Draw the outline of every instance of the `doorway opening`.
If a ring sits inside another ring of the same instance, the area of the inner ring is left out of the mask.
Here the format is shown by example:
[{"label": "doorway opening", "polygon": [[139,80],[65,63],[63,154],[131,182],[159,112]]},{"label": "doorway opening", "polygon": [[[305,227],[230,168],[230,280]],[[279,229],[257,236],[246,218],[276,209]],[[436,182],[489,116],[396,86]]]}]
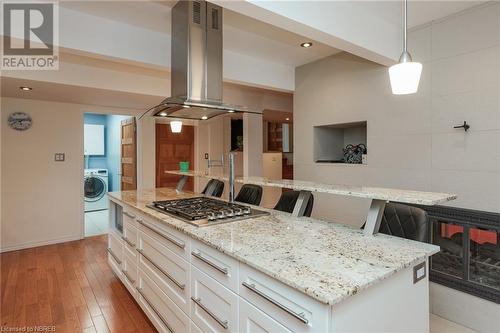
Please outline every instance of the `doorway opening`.
[{"label": "doorway opening", "polygon": [[[178,170],[180,167],[180,162],[187,162],[189,170],[195,170],[194,159],[194,148],[195,140],[194,136],[195,130],[194,126],[183,125],[180,133],[173,133],[169,123],[156,123],[156,188],[164,187],[175,188],[180,177],[174,175],[166,174],[165,171],[170,170]],[[187,191],[194,191],[194,177],[188,177],[188,181],[183,189]]]},{"label": "doorway opening", "polygon": [[107,193],[135,188],[136,184],[135,167],[136,160],[135,118],[131,116],[84,113],[84,173],[83,178],[84,200],[84,237],[107,234],[109,221],[109,206]]}]

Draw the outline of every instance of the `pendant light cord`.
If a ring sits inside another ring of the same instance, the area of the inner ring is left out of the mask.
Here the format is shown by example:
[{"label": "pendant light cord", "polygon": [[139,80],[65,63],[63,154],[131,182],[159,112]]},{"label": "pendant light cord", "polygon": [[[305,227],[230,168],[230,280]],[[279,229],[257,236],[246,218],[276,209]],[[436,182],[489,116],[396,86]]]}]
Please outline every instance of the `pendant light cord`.
[{"label": "pendant light cord", "polygon": [[403,39],[404,49],[404,53],[407,53],[407,0],[404,0],[404,13],[403,18],[404,22],[404,34]]}]

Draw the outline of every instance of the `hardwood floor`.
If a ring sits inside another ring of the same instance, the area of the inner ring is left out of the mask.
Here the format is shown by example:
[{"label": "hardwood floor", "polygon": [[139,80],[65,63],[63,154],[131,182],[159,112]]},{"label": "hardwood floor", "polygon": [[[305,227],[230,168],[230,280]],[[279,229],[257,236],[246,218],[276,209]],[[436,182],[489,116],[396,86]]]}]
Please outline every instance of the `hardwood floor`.
[{"label": "hardwood floor", "polygon": [[107,236],[103,235],[76,241],[0,254],[0,289],[1,305],[0,312],[2,328],[14,327],[55,326],[55,332],[157,332],[121,282],[117,279],[107,264]]}]

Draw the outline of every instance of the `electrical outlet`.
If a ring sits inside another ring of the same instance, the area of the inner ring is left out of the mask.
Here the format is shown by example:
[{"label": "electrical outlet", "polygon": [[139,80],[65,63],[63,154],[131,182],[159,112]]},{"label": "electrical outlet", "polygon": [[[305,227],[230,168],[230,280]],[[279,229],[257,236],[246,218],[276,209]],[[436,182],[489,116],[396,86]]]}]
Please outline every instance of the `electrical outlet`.
[{"label": "electrical outlet", "polygon": [[65,153],[55,153],[54,156],[54,160],[57,162],[61,162],[65,161]]},{"label": "electrical outlet", "polygon": [[423,279],[426,277],[426,263],[425,261],[413,267],[413,282],[414,284]]}]

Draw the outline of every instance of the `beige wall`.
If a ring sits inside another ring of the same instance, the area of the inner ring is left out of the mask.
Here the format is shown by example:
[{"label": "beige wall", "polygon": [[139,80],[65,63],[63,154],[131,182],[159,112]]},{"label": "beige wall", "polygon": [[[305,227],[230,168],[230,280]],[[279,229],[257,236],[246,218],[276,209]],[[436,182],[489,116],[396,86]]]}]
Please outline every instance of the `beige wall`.
[{"label": "beige wall", "polygon": [[[101,113],[130,114],[130,110],[113,109],[82,105],[10,98],[2,98],[1,105],[1,177],[2,181],[1,192],[1,250],[4,251],[82,238],[83,234],[83,116],[85,112]],[[7,123],[8,114],[16,111],[28,112],[34,121],[31,129],[23,132],[12,130]],[[66,158],[65,162],[54,162],[55,152],[64,152]]]},{"label": "beige wall", "polygon": [[[298,68],[296,74],[296,88],[294,109],[295,151],[295,177],[299,179],[346,184],[393,187],[458,193],[458,199],[450,205],[500,213],[500,3],[495,3],[475,9],[419,29],[410,33],[409,43],[414,59],[423,63],[423,71],[419,91],[416,95],[396,96],[391,94],[387,68],[346,54],[337,55]],[[320,165],[313,162],[313,126],[358,121],[368,121],[368,165]],[[368,201],[319,195],[313,214],[360,226],[363,222],[368,208]],[[465,120],[472,126],[468,133],[452,128]]]},{"label": "beige wall", "polygon": [[[409,36],[409,48],[415,60],[423,63],[423,71],[418,94],[397,97],[391,94],[387,68],[346,54],[340,54],[298,68],[296,72],[296,90],[294,102],[294,128],[295,134],[294,169],[295,179],[354,185],[376,186],[458,193],[458,200],[451,202],[452,206],[496,212],[500,212],[500,2],[487,4],[412,31]],[[313,126],[348,122],[367,121],[368,165],[321,165],[313,162]],[[470,321],[470,316],[460,314],[452,305],[461,303],[468,298],[481,305],[476,312],[500,314],[500,306],[490,302],[476,302],[477,298],[458,292],[453,294],[442,292],[430,294],[437,314],[481,331],[490,331],[494,324],[498,325],[498,314],[483,322]],[[364,222],[369,204],[367,200],[315,194],[314,216],[359,226]],[[452,128],[465,120],[472,126],[468,133]]]}]

